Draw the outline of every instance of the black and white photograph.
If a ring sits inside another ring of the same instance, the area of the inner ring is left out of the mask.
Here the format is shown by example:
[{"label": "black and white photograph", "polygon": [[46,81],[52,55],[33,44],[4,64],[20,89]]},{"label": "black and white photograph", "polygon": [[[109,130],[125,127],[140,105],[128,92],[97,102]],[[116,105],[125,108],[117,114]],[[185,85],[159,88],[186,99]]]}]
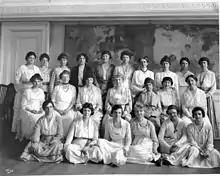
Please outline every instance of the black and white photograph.
[{"label": "black and white photograph", "polygon": [[0,176],[11,175],[84,175],[91,174],[95,175],[160,174],[176,175],[183,174],[220,174],[220,79],[219,46],[219,1],[215,0],[104,0],[0,0]]}]

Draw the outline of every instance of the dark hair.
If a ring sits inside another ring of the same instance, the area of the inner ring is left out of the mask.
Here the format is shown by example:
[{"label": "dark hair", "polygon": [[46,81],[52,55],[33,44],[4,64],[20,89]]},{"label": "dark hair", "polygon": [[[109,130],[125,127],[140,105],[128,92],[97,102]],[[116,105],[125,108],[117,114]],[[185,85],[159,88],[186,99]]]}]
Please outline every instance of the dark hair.
[{"label": "dark hair", "polygon": [[161,59],[160,63],[162,66],[163,62],[167,62],[171,65],[170,57],[169,57],[166,55]]},{"label": "dark hair", "polygon": [[173,109],[177,109],[176,110],[179,115],[180,110],[179,110],[178,106],[174,105],[169,105],[166,111],[167,115],[169,111],[169,110]]},{"label": "dark hair", "polygon": [[95,114],[94,113],[94,109],[92,104],[87,102],[85,103],[84,103],[81,110],[80,111],[83,115],[83,109],[88,108],[91,110],[91,115]]},{"label": "dark hair", "polygon": [[63,58],[67,60],[69,59],[69,54],[65,52],[64,52],[60,54],[57,59],[59,61]]},{"label": "dark hair", "polygon": [[189,44],[185,44],[185,47],[187,47],[191,48],[191,45]]},{"label": "dark hair", "polygon": [[123,111],[123,109],[121,105],[115,104],[117,105],[113,105],[111,112],[112,114],[115,110],[120,109]]},{"label": "dark hair", "polygon": [[101,60],[103,56],[104,55],[106,54],[109,55],[109,59],[112,59],[112,56],[110,51],[104,50],[106,51],[102,51],[101,54]]},{"label": "dark hair", "polygon": [[85,57],[87,63],[89,59],[89,58],[85,53],[81,53],[76,56],[76,61],[79,61],[80,57],[83,56]]},{"label": "dark hair", "polygon": [[47,106],[47,105],[51,103],[54,108],[54,104],[51,99],[47,99],[49,100],[44,101],[42,105],[42,109],[45,110]]},{"label": "dark hair", "polygon": [[43,80],[40,74],[38,73],[34,74],[30,79],[30,83],[31,81],[32,83],[36,80],[38,80],[43,81]]},{"label": "dark hair", "polygon": [[66,70],[64,70],[64,71],[60,73],[59,78],[62,79],[62,77],[64,74],[68,74],[70,77],[70,71]]},{"label": "dark hair", "polygon": [[[88,80],[88,78],[93,78],[93,84],[95,84],[95,79],[96,81],[95,74],[94,76],[93,72],[89,72],[84,76],[84,80]],[[85,81],[85,83],[84,86],[86,83]]]},{"label": "dark hair", "polygon": [[144,82],[144,86],[146,86],[147,83],[152,83],[150,84],[154,85],[154,80],[148,77],[147,77]]},{"label": "dark hair", "polygon": [[145,57],[140,57],[138,60],[139,64],[142,59],[143,59],[147,61],[148,63],[149,61],[149,57],[147,56],[143,56]]},{"label": "dark hair", "polygon": [[29,57],[33,55],[35,58],[35,60],[37,56],[36,56],[35,52],[31,51],[30,51],[26,54],[25,59],[27,61]]},{"label": "dark hair", "polygon": [[140,109],[144,109],[145,108],[144,104],[138,101],[134,104],[134,110],[139,108]]},{"label": "dark hair", "polygon": [[206,57],[201,57],[198,63],[199,63],[200,66],[202,62],[205,61],[206,61],[209,66],[210,62],[208,58]]},{"label": "dark hair", "polygon": [[123,51],[122,53],[121,51],[120,59],[122,60],[124,55],[130,56],[128,57],[131,58],[132,54],[130,51]]},{"label": "dark hair", "polygon": [[186,57],[182,57],[180,60],[179,64],[181,65],[183,61],[189,62],[188,63],[190,66],[190,60]]},{"label": "dark hair", "polygon": [[189,83],[188,82],[188,79],[191,78],[193,78],[197,83],[198,78],[197,80],[197,77],[191,74],[192,75],[188,75],[185,80],[185,82]]},{"label": "dark hair", "polygon": [[[194,107],[192,111],[192,115],[194,116],[195,112],[200,111],[202,112],[202,116],[205,117],[205,112],[203,108],[201,107]],[[194,117],[193,116],[193,118],[194,118]]]},{"label": "dark hair", "polygon": [[50,61],[50,58],[48,54],[46,53],[44,53],[40,55],[39,59],[41,62],[43,58],[47,58],[48,62]]},{"label": "dark hair", "polygon": [[173,85],[173,81],[171,77],[164,77],[162,80],[162,86],[165,81],[170,81],[171,83],[171,85]]}]

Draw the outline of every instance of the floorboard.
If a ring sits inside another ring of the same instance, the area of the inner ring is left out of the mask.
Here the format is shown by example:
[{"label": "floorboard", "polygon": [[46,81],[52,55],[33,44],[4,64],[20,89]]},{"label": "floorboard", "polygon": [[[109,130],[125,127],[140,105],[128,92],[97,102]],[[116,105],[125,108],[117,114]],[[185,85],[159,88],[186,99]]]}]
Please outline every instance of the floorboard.
[{"label": "floorboard", "polygon": [[[154,165],[147,165],[129,164],[119,167],[112,167],[107,165],[90,163],[84,164],[76,164],[78,165],[71,164],[66,161],[62,163],[57,164],[53,163],[26,162],[20,160],[19,157],[24,148],[28,141],[21,142],[13,140],[9,140],[4,146],[0,148],[0,176],[9,175],[72,175],[76,174],[80,175],[91,174],[220,174],[220,168],[214,169],[198,169],[186,168],[170,166],[166,166],[158,167]],[[215,148],[220,150],[220,140],[215,141]],[[14,172],[7,174],[6,169],[12,169]]]}]

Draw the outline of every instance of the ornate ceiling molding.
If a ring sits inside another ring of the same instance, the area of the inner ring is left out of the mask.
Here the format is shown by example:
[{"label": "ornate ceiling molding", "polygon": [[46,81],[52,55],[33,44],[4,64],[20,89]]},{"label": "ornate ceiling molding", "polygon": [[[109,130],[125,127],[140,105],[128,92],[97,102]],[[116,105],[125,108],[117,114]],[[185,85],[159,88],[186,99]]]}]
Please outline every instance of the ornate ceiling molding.
[{"label": "ornate ceiling molding", "polygon": [[100,19],[113,18],[123,18],[127,19],[134,18],[141,18],[139,17],[150,19],[156,17],[161,17],[165,19],[171,19],[169,18],[180,19],[183,17],[183,19],[211,19],[218,20],[218,14],[219,10],[217,2],[196,2],[192,3],[188,2],[178,3],[172,2],[170,3],[132,3],[110,4],[78,4],[72,5],[47,3],[39,5],[21,5],[17,6],[9,5],[4,5],[4,2],[0,7],[0,20],[4,21],[11,20],[18,20],[51,19],[56,21],[65,20],[90,20],[100,18]]}]

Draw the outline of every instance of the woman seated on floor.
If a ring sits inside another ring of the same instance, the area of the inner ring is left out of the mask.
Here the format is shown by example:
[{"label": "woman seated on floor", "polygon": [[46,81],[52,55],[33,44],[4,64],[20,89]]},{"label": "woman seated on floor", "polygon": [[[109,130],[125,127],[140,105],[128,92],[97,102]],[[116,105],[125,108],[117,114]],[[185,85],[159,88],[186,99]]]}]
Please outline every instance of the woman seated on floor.
[{"label": "woman seated on floor", "polygon": [[144,164],[148,164],[152,161],[156,161],[162,156],[158,153],[157,149],[159,145],[159,144],[155,130],[155,128],[152,122],[144,118],[144,105],[140,104],[136,104],[134,108],[135,112],[135,118],[134,118],[130,121],[132,138],[132,144],[130,147],[128,154],[127,162],[131,163]]},{"label": "woman seated on floor", "polygon": [[114,87],[109,89],[107,95],[105,105],[106,114],[105,115],[102,122],[102,131],[104,131],[105,126],[108,121],[111,117],[110,115],[112,111],[112,107],[117,104],[122,106],[122,116],[125,120],[129,121],[131,120],[131,116],[130,112],[132,111],[132,100],[131,93],[129,88],[123,87],[123,75],[119,74],[118,75],[114,75],[113,80]]},{"label": "woman seated on floor", "polygon": [[75,86],[69,84],[70,76],[70,72],[66,70],[65,70],[60,74],[60,78],[62,82],[63,83],[56,86],[55,87],[51,96],[51,100],[53,101],[55,110],[61,115],[63,124],[64,138],[66,138],[68,132],[71,124],[73,120],[76,116],[76,112],[73,109],[74,106],[76,102],[76,90]]},{"label": "woman seated on floor", "polygon": [[[82,112],[80,113],[84,114],[79,118],[75,119],[72,123],[71,127],[68,133],[64,146],[65,155],[68,161],[75,164],[80,163],[84,163],[88,161],[88,154],[90,147],[93,143],[95,143],[99,136],[99,126],[97,122],[90,117],[94,114],[94,109],[91,103],[85,103],[82,108]],[[78,114],[76,115],[80,115],[82,114]]]},{"label": "woman seated on floor", "polygon": [[144,82],[144,89],[145,89],[143,92],[142,91],[138,97],[137,95],[136,102],[134,102],[134,104],[141,103],[143,106],[144,104],[144,109],[145,113],[144,116],[154,124],[157,135],[158,134],[160,127],[160,121],[161,107],[160,98],[158,94],[154,92],[153,93],[154,84],[154,80],[150,78],[146,78]]},{"label": "woman seated on floor", "polygon": [[94,84],[94,80],[95,80],[92,72],[86,76],[85,81],[86,79],[86,85],[85,83],[84,87],[79,88],[79,90],[76,103],[76,108],[77,110],[81,109],[83,104],[87,102],[92,104],[94,108],[94,115],[92,115],[93,120],[95,120],[99,125],[101,120],[101,119],[103,115],[102,112],[102,99],[101,90],[97,87]]},{"label": "woman seated on floor", "polygon": [[194,119],[193,123],[189,124],[187,127],[187,134],[190,145],[191,145],[189,151],[186,156],[183,160],[182,162],[182,166],[184,166],[196,168],[213,168],[220,167],[220,155],[219,151],[216,150],[213,145],[213,132],[211,124],[207,123],[206,124],[204,120],[205,116],[205,112],[203,108],[199,107],[195,107],[192,111],[193,119]]},{"label": "woman seated on floor", "polygon": [[48,100],[47,100],[43,103],[42,107],[45,112],[45,115],[40,118],[37,122],[33,131],[31,142],[29,142],[25,149],[20,158],[25,161],[36,160],[40,162],[61,162],[63,159],[62,153],[63,145],[60,140],[62,138],[63,134],[62,120],[59,114],[55,111],[54,110],[54,106],[52,101]]},{"label": "woman seated on floor", "polygon": [[161,151],[163,157],[163,161],[167,164],[178,165],[180,165],[182,159],[188,150],[189,146],[189,144],[187,140],[185,123],[184,123],[182,119],[179,118],[179,111],[176,105],[169,105],[167,111],[167,115],[168,113],[169,118],[164,121],[160,130],[158,137],[160,145],[160,153]]},{"label": "woman seated on floor", "polygon": [[99,139],[96,145],[98,145],[93,147],[92,153],[90,153],[90,160],[97,163],[103,161],[104,164],[111,164],[115,166],[119,166],[125,164],[127,159],[127,156],[131,142],[131,133],[130,124],[126,120],[122,119],[123,109],[121,105],[114,105],[112,108],[112,114],[113,118],[110,118],[109,122],[106,124],[105,131],[104,139]]},{"label": "woman seated on floor", "polygon": [[32,132],[36,123],[40,117],[44,114],[42,107],[42,103],[45,101],[45,97],[44,92],[41,87],[42,79],[40,75],[40,74],[37,73],[31,77],[30,82],[34,85],[30,88],[25,90],[22,96],[21,104],[20,121],[20,132],[17,133],[17,135],[18,139],[22,140],[23,138],[30,139],[31,139]]}]

